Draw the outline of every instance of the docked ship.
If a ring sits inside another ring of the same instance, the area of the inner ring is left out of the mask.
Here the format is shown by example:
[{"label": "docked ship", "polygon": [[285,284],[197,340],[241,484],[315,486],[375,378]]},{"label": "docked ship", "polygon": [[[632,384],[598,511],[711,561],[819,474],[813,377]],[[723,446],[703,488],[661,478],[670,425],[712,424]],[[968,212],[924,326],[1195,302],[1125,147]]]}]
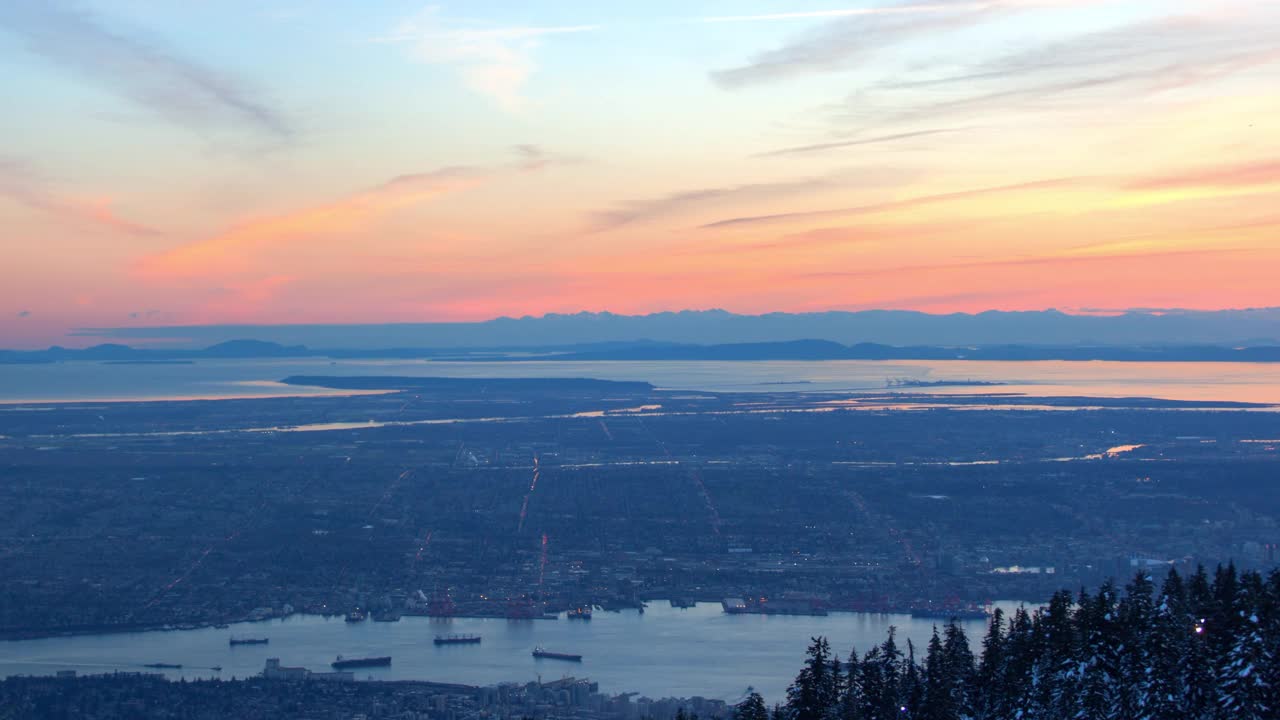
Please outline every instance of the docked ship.
[{"label": "docked ship", "polygon": [[233,637],[229,639],[229,646],[246,645],[264,645],[269,643],[269,638],[237,638]]},{"label": "docked ship", "polygon": [[508,599],[505,615],[507,619],[533,619],[541,617],[542,613],[542,609],[534,603],[532,599],[527,597]]},{"label": "docked ship", "polygon": [[345,621],[349,623],[355,623],[364,621],[366,617],[360,610],[354,610],[346,614]]},{"label": "docked ship", "polygon": [[472,644],[479,644],[482,640],[481,636],[477,635],[468,635],[454,634],[444,636],[440,635],[436,636],[433,641],[435,645]]},{"label": "docked ship", "polygon": [[365,667],[383,667],[390,666],[391,662],[391,656],[363,658],[356,658],[348,659],[338,656],[331,666],[336,669],[362,668]]},{"label": "docked ship", "polygon": [[582,655],[576,654],[554,652],[545,650],[540,645],[532,651],[533,658],[544,659],[551,659],[578,662],[582,662]]},{"label": "docked ship", "polygon": [[910,610],[911,618],[949,620],[983,620],[988,619],[989,613],[987,609],[979,607],[965,607],[961,608],[917,608]]},{"label": "docked ship", "polygon": [[567,616],[568,619],[589,620],[592,618],[592,609],[588,606],[580,606],[568,611]]}]

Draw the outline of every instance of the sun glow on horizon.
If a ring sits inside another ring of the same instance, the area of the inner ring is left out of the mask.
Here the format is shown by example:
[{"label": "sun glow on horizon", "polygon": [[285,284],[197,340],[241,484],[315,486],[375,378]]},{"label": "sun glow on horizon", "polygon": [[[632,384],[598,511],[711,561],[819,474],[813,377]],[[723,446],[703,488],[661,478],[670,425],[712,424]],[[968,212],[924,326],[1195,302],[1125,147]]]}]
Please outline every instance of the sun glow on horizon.
[{"label": "sun glow on horizon", "polygon": [[23,109],[0,118],[0,220],[7,253],[0,275],[0,346],[64,344],[71,328],[196,324],[463,321],[597,309],[626,314],[714,307],[745,313],[894,307],[932,312],[1149,307],[1203,309],[1280,306],[1280,132],[1278,5],[1254,0],[1222,2],[1123,0],[949,3],[848,2],[842,9],[758,0],[735,6],[671,2],[607,9],[591,3],[444,5],[407,12],[399,2],[270,14],[240,1],[205,8],[0,1],[0,55],[12,70],[0,82]]}]

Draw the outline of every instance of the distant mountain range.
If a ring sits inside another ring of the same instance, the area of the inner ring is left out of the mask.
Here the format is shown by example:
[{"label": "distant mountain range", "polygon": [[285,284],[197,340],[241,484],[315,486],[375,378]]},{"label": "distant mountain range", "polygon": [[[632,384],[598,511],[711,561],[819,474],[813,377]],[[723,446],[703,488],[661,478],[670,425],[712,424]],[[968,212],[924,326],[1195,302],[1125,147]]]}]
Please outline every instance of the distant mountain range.
[{"label": "distant mountain range", "polygon": [[235,340],[255,340],[291,346],[369,350],[391,348],[410,349],[539,348],[648,340],[656,343],[707,344],[771,343],[817,339],[848,345],[867,343],[896,346],[964,347],[1002,345],[1055,346],[1249,346],[1280,345],[1280,308],[1212,311],[1132,311],[1117,315],[1078,315],[1053,310],[939,315],[910,311],[875,310],[858,312],[775,313],[760,315],[740,315],[721,310],[667,312],[633,316],[608,313],[551,314],[539,317],[501,318],[482,322],[327,325],[229,325],[79,329],[73,335],[150,345],[167,344],[192,348]]},{"label": "distant mountain range", "polygon": [[1003,361],[1056,360],[1079,361],[1098,360],[1160,362],[1171,361],[1280,362],[1280,345],[1243,347],[1204,345],[1160,346],[1097,346],[997,345],[954,347],[932,346],[895,346],[871,343],[844,345],[829,340],[810,340],[702,345],[645,341],[630,343],[603,343],[535,348],[491,348],[468,351],[453,348],[435,349],[311,349],[300,345],[288,346],[256,340],[229,341],[198,350],[139,349],[117,344],[104,344],[82,349],[52,348],[40,351],[0,351],[0,364],[96,361],[111,364],[140,364],[190,362],[202,360],[270,358],[323,358],[342,359],[373,358],[430,359],[438,362],[459,361],[626,361],[877,360],[976,360]]}]

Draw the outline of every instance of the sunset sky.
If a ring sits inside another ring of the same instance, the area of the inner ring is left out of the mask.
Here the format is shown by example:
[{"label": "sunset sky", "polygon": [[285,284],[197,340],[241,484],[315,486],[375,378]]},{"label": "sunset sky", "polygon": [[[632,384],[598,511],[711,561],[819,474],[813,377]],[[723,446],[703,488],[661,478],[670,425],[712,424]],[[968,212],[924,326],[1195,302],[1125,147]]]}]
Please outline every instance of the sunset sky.
[{"label": "sunset sky", "polygon": [[191,324],[481,320],[497,316],[602,310],[624,313],[717,307],[745,313],[898,307],[936,312],[1055,308],[1089,312],[1141,307],[1218,308],[1280,306],[1280,3],[1273,0],[760,0],[611,2],[479,0],[433,4],[395,0],[96,0],[0,0],[0,348],[92,342],[64,336],[72,328]]}]

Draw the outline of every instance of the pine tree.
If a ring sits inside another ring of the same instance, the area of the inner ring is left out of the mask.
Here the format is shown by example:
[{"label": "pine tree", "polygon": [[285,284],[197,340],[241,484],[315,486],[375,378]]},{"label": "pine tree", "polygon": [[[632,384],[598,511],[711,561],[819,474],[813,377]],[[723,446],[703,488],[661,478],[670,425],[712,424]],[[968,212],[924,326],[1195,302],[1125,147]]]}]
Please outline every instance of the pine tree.
[{"label": "pine tree", "polygon": [[1129,718],[1145,717],[1151,704],[1152,682],[1151,672],[1150,637],[1154,612],[1154,605],[1152,597],[1154,587],[1150,577],[1143,571],[1137,574],[1126,587],[1125,596],[1120,604],[1120,629],[1121,647],[1119,657],[1120,709],[1121,717]]},{"label": "pine tree", "polygon": [[1263,674],[1270,663],[1268,643],[1263,633],[1262,610],[1264,592],[1261,579],[1256,573],[1246,573],[1235,586],[1237,597],[1232,606],[1239,619],[1235,621],[1234,639],[1220,660],[1217,681],[1219,715],[1237,720],[1259,720],[1272,717],[1268,704],[1270,694]]},{"label": "pine tree", "polygon": [[886,705],[885,698],[888,693],[884,673],[884,664],[881,658],[882,651],[880,646],[875,646],[867,653],[859,664],[859,674],[861,678],[862,696],[862,716],[864,720],[889,720],[883,714],[883,709]]},{"label": "pine tree", "polygon": [[[995,613],[983,643],[983,654],[977,666],[962,629],[953,622],[933,632],[922,664],[916,661],[914,645],[908,640],[906,656],[898,649],[895,630],[861,659],[853,651],[847,669],[831,655],[824,639],[814,638],[804,667],[791,689],[787,708],[776,710],[772,720],[798,720],[801,716],[832,720],[1256,720],[1280,716],[1280,570],[1265,580],[1256,572],[1239,573],[1229,564],[1216,570],[1212,582],[1201,568],[1185,584],[1177,572],[1170,572],[1157,596],[1146,573],[1133,578],[1122,597],[1109,582],[1092,595],[1082,590],[1076,603],[1068,592],[1057,593],[1047,607],[1030,614],[1021,607],[1007,624],[1002,613]],[[749,708],[756,720],[763,714],[763,702],[742,705],[734,715],[743,720]]]},{"label": "pine tree", "polygon": [[864,683],[861,671],[861,664],[856,648],[851,650],[846,668],[845,681],[838,715],[841,720],[863,720],[865,716],[865,699],[863,691]]},{"label": "pine tree", "polygon": [[1207,718],[1214,708],[1214,687],[1215,677],[1213,661],[1213,650],[1210,639],[1213,634],[1213,628],[1210,623],[1214,610],[1213,590],[1204,567],[1200,565],[1188,581],[1186,589],[1187,620],[1193,625],[1193,633],[1190,638],[1188,651],[1184,659],[1184,697],[1189,718]]},{"label": "pine tree", "polygon": [[1000,684],[1002,666],[1005,660],[1004,615],[1002,609],[996,608],[992,614],[987,634],[982,643],[983,649],[981,659],[975,677],[973,692],[975,699],[975,718],[992,718],[996,716],[996,705],[997,693],[1004,689]]},{"label": "pine tree", "polygon": [[1036,630],[1031,617],[1023,607],[1015,611],[1010,628],[1005,659],[1001,666],[993,718],[1024,718],[1027,710],[1033,707],[1035,664],[1037,651]]},{"label": "pine tree", "polygon": [[951,690],[953,681],[946,663],[941,639],[935,627],[926,651],[925,666],[924,694],[918,715],[921,720],[957,720],[959,715],[953,701]]},{"label": "pine tree", "polygon": [[1274,711],[1280,708],[1280,570],[1273,570],[1268,578],[1263,597],[1261,617],[1264,636],[1268,639],[1267,647],[1268,649],[1267,660],[1261,672],[1262,677],[1268,689],[1267,704]]},{"label": "pine tree", "polygon": [[1040,659],[1036,665],[1043,666],[1042,685],[1037,694],[1039,706],[1046,717],[1071,718],[1082,679],[1083,667],[1080,657],[1078,631],[1073,621],[1072,612],[1073,601],[1069,591],[1060,591],[1053,596],[1046,611],[1039,617]]},{"label": "pine tree", "polygon": [[924,690],[920,669],[916,662],[913,642],[908,638],[908,651],[903,663],[899,696],[901,704],[900,709],[900,716],[907,720],[912,720],[917,717],[923,700]]},{"label": "pine tree", "polygon": [[1081,657],[1083,668],[1080,686],[1080,696],[1075,717],[1081,720],[1127,720],[1121,713],[1121,680],[1119,676],[1120,657],[1123,647],[1115,587],[1108,580],[1093,598],[1082,597],[1077,615],[1080,619],[1083,644]]},{"label": "pine tree", "polygon": [[823,637],[813,637],[807,652],[806,664],[794,682],[788,689],[788,710],[792,720],[823,720],[831,713],[835,711],[838,695],[835,689],[837,684],[832,674],[832,665],[830,648],[827,640]]},{"label": "pine tree", "polygon": [[1152,612],[1150,632],[1147,637],[1146,653],[1148,658],[1147,675],[1145,679],[1146,705],[1135,720],[1177,720],[1191,716],[1186,690],[1187,686],[1188,662],[1192,648],[1194,627],[1187,609],[1186,595],[1181,579],[1176,570],[1171,570],[1163,585],[1158,603]]},{"label": "pine tree", "polygon": [[769,711],[762,697],[759,693],[753,691],[748,694],[746,699],[735,707],[733,716],[734,720],[769,720]]},{"label": "pine tree", "polygon": [[973,704],[972,691],[976,669],[974,656],[970,647],[968,637],[956,621],[951,619],[944,630],[944,661],[950,676],[949,691],[958,715],[962,717],[970,717],[973,713]]},{"label": "pine tree", "polygon": [[887,637],[880,648],[881,676],[883,684],[883,693],[880,699],[879,717],[885,720],[892,718],[899,718],[905,706],[905,700],[902,696],[903,656],[896,643],[896,627],[890,625]]}]

